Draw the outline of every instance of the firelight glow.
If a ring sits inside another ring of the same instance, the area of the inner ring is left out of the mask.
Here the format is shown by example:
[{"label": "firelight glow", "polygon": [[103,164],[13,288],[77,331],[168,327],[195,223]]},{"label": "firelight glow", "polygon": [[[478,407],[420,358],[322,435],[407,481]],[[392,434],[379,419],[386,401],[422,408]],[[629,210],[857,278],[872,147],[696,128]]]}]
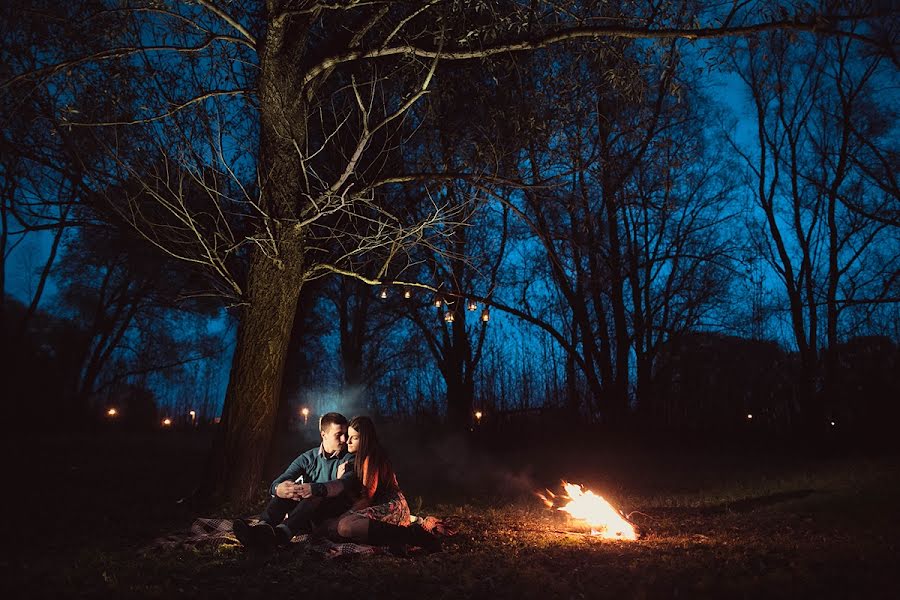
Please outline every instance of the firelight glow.
[{"label": "firelight glow", "polygon": [[[605,539],[628,540],[637,540],[637,534],[632,524],[627,521],[621,513],[602,497],[578,484],[571,484],[563,481],[563,485],[567,495],[559,498],[569,500],[566,504],[556,509],[569,513],[574,518],[584,521],[591,527],[591,535],[599,536]],[[549,498],[541,494],[537,494],[549,508],[554,506],[556,495],[548,490]]]}]

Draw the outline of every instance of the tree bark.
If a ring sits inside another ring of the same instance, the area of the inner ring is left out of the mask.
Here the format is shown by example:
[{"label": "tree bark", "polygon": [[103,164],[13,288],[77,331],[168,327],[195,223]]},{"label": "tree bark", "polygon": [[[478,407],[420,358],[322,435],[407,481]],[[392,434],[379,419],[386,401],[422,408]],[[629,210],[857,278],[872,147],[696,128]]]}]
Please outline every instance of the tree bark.
[{"label": "tree bark", "polygon": [[305,233],[296,222],[304,213],[299,203],[305,192],[297,151],[306,146],[309,95],[313,87],[300,84],[305,59],[308,32],[318,15],[316,10],[290,16],[291,3],[274,0],[267,3],[267,29],[260,55],[260,74],[258,86],[260,123],[259,172],[261,176],[260,206],[265,213],[266,227],[272,230],[275,248],[257,246],[252,252],[230,379],[223,410],[222,425],[214,445],[205,479],[200,491],[201,498],[238,509],[248,506],[261,486],[262,473],[272,440],[288,346],[305,273]]},{"label": "tree bark", "polygon": [[237,508],[249,506],[258,491],[274,428],[288,347],[296,311],[296,306],[302,284],[303,260],[303,237],[299,231],[292,231],[283,237],[280,249],[281,263],[274,262],[260,251],[255,252],[251,265],[248,284],[249,303],[245,307],[241,316],[228,389],[226,394],[221,427],[216,440],[204,495]]}]

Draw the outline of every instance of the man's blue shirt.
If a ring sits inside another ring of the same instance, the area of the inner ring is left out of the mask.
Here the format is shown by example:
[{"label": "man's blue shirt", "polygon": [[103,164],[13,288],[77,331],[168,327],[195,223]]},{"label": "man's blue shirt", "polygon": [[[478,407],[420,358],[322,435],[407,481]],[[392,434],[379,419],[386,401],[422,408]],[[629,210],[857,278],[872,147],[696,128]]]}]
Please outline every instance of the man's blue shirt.
[{"label": "man's blue shirt", "polygon": [[[275,495],[275,487],[285,481],[294,481],[303,474],[305,483],[323,483],[337,479],[337,469],[340,464],[353,461],[354,456],[344,449],[332,456],[327,456],[321,445],[305,452],[298,456],[280,476],[274,480],[270,487],[270,494]],[[348,473],[352,473],[352,469],[347,469]]]}]

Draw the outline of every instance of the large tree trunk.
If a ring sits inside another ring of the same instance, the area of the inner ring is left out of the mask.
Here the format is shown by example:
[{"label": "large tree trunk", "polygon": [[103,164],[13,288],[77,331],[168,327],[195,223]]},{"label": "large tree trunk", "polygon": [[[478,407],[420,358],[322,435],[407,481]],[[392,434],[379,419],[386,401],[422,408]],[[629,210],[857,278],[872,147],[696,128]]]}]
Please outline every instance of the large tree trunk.
[{"label": "large tree trunk", "polygon": [[445,350],[445,366],[443,372],[447,387],[447,420],[450,428],[458,430],[466,429],[472,424],[474,401],[474,381],[471,371],[470,342],[466,328],[466,318],[464,301],[460,300],[457,309],[457,319],[452,323],[450,335],[452,341]]},{"label": "large tree trunk", "polygon": [[296,149],[306,146],[308,98],[301,83],[308,31],[319,14],[315,10],[287,18],[291,3],[269,0],[267,4],[267,29],[260,55],[260,74],[258,86],[260,126],[259,172],[261,176],[260,200],[275,247],[275,253],[255,248],[251,258],[245,295],[246,304],[241,315],[220,433],[217,437],[201,495],[218,503],[227,503],[236,509],[246,507],[260,488],[264,465],[272,440],[288,346],[305,269],[305,232],[295,224],[301,214],[300,200],[305,192]]},{"label": "large tree trunk", "polygon": [[474,382],[460,373],[446,379],[447,391],[447,416],[448,426],[454,430],[461,430],[466,429],[472,424],[474,401]]},{"label": "large tree trunk", "polygon": [[341,283],[339,291],[338,306],[340,350],[340,355],[343,374],[343,385],[346,390],[357,390],[365,384],[364,367],[364,351],[367,341],[366,322],[369,315],[369,291],[366,285],[355,282],[346,281]]},{"label": "large tree trunk", "polygon": [[280,246],[281,264],[275,263],[261,252],[256,252],[252,261],[248,284],[249,304],[245,306],[240,320],[230,379],[223,412],[222,425],[215,445],[205,493],[215,501],[226,503],[236,508],[248,506],[259,489],[264,466],[273,434],[288,347],[296,311],[296,306],[302,284],[303,240],[300,232],[292,231],[284,236]]}]

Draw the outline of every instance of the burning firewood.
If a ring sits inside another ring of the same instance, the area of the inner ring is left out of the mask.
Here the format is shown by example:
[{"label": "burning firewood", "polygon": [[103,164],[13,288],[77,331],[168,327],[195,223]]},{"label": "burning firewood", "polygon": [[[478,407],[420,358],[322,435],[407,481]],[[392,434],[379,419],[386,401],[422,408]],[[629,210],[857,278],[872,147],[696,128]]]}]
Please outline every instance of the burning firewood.
[{"label": "burning firewood", "polygon": [[590,527],[592,536],[599,536],[605,539],[630,540],[636,540],[638,536],[635,528],[620,512],[601,496],[590,490],[585,490],[580,484],[572,484],[563,480],[562,484],[566,494],[558,495],[546,489],[546,495],[541,493],[536,494],[548,508],[554,508],[566,512],[574,518],[584,522]]}]

